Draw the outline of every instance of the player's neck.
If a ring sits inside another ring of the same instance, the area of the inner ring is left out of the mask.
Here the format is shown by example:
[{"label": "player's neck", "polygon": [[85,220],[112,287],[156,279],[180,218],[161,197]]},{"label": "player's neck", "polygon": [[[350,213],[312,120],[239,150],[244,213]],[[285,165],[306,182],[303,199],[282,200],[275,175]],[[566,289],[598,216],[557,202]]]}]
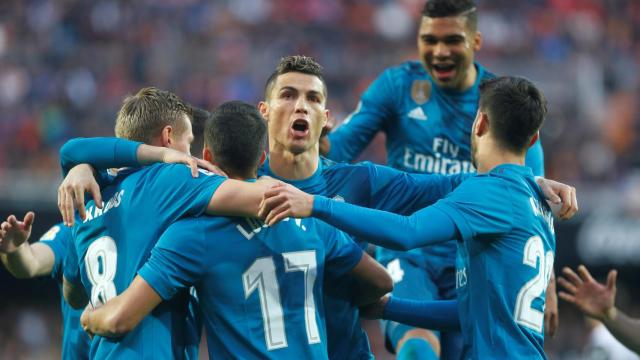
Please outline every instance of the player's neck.
[{"label": "player's neck", "polygon": [[472,63],[469,69],[468,69],[466,77],[462,85],[462,87],[461,91],[465,91],[469,89],[474,85],[476,81],[478,76],[478,72],[474,62],[472,62]]},{"label": "player's neck", "polygon": [[272,172],[279,177],[290,180],[299,180],[308,178],[312,176],[318,168],[319,160],[319,152],[318,147],[299,154],[295,154],[279,146],[274,146],[274,148],[270,149],[269,158],[269,166]]},{"label": "player's neck", "polygon": [[476,159],[477,173],[480,174],[486,173],[500,165],[507,164],[524,165],[525,161],[525,154],[517,154],[507,150],[494,143],[490,143],[477,149]]}]

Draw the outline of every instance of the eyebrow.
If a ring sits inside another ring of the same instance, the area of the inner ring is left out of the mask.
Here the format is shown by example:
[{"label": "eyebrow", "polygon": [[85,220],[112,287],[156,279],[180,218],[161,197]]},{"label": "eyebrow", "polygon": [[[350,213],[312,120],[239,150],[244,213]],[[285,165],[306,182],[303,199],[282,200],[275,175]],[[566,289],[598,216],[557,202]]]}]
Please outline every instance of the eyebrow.
[{"label": "eyebrow", "polygon": [[[295,91],[296,92],[300,92],[300,90],[294,87],[288,86],[282,86],[284,87],[280,88],[279,92],[281,92],[285,90]],[[321,92],[314,90],[308,90],[306,93],[308,94],[321,96],[324,97],[323,92]]]}]

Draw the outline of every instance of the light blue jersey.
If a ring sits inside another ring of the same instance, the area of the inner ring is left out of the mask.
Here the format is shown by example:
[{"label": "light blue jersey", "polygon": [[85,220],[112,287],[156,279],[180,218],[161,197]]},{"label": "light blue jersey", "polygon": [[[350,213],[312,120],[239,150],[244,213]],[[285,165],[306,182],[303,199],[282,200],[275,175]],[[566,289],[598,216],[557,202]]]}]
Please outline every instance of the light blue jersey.
[{"label": "light blue jersey", "polygon": [[552,213],[536,183],[530,169],[514,165],[502,165],[493,169],[489,174],[478,176],[467,181],[447,198],[435,205],[451,217],[460,233],[457,258],[457,284],[460,319],[465,342],[465,354],[471,359],[502,358],[545,358],[543,343],[544,338],[543,325],[546,289],[553,266],[555,250],[555,239]]},{"label": "light blue jersey", "polygon": [[517,165],[505,164],[496,167],[488,173],[476,176],[466,181],[444,199],[409,216],[403,216],[332,201],[322,197],[315,197],[313,215],[339,228],[354,234],[367,237],[376,244],[400,249],[419,247],[457,238],[458,245],[456,275],[460,322],[463,334],[465,359],[544,358],[543,343],[543,323],[546,289],[553,266],[555,243],[552,214],[529,168]]},{"label": "light blue jersey", "polygon": [[195,284],[203,313],[210,357],[224,359],[327,359],[327,343],[325,328],[322,284],[325,277],[340,277],[352,270],[362,257],[363,251],[346,235],[315,219],[287,219],[273,227],[266,227],[262,222],[253,219],[204,216],[180,221],[170,226],[154,248],[151,257],[139,273],[164,300],[170,300],[177,291]]},{"label": "light blue jersey", "polygon": [[[411,174],[368,162],[356,164],[336,163],[321,157],[317,171],[310,177],[302,180],[292,180],[280,178],[270,170],[268,159],[260,169],[260,175],[268,175],[289,183],[306,192],[341,200],[353,204],[404,214],[410,214],[419,209],[435,202],[450,192],[469,176],[465,175],[450,176],[421,174]],[[367,337],[360,325],[358,308],[351,301],[354,280],[349,275],[325,282],[325,305],[330,359],[368,359],[372,357]],[[355,239],[363,249],[367,246],[366,239]]]},{"label": "light blue jersey", "polygon": [[[329,158],[338,161],[353,161],[380,130],[386,134],[387,165],[398,169],[415,173],[452,174],[475,172],[471,159],[470,132],[478,110],[480,81],[495,77],[480,64],[475,63],[478,76],[472,87],[462,92],[439,88],[419,61],[409,61],[385,70],[369,87],[363,94],[356,110],[329,137],[331,143]],[[394,279],[394,295],[414,299],[451,299],[455,297],[455,263],[456,243],[452,241],[407,252],[392,251],[382,248],[377,248],[377,259],[386,266]],[[534,170],[534,174],[542,176],[544,172],[542,148],[539,141],[527,153],[526,164]],[[393,347],[409,328],[389,324],[385,330]]]},{"label": "light blue jersey", "polygon": [[[87,203],[87,217],[85,221],[78,220],[73,230],[74,246],[69,253],[64,274],[69,281],[77,284],[81,281],[93,305],[97,306],[106,302],[126,289],[149,256],[152,249],[164,230],[173,222],[183,217],[203,215],[212,196],[224,179],[218,176],[202,174],[197,178],[192,178],[190,169],[183,165],[156,164],[135,170],[122,170],[111,185],[102,190],[103,209],[98,209],[92,200]],[[187,334],[193,334],[192,329],[187,329],[186,321],[189,297],[187,290],[171,301],[162,303],[134,329],[122,338],[114,339],[95,336],[91,348],[91,357],[101,359],[151,359],[184,358],[191,347],[196,346],[199,340],[190,338]]]},{"label": "light blue jersey", "polygon": [[40,243],[49,246],[54,254],[54,264],[52,269],[51,276],[58,284],[61,296],[61,307],[63,323],[62,353],[60,358],[75,360],[88,359],[90,340],[88,334],[80,327],[80,317],[83,310],[76,310],[70,307],[64,299],[61,286],[62,282],[63,266],[68,250],[68,246],[72,246],[72,237],[70,228],[60,223],[52,227],[44,234],[40,237]]}]

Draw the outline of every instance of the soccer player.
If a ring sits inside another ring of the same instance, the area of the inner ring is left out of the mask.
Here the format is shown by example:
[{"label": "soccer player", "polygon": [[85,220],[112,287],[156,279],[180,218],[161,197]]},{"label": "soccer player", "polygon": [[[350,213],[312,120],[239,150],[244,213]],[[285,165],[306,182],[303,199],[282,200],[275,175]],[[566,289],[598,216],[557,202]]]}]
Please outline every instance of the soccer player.
[{"label": "soccer player", "polygon": [[[326,108],[327,92],[320,65],[311,58],[303,56],[289,56],[282,59],[268,80],[265,89],[265,100],[258,105],[267,122],[269,138],[269,158],[259,170],[259,175],[267,175],[290,183],[307,192],[344,200],[349,203],[405,214],[410,214],[433,203],[447,194],[469,175],[410,174],[387,167],[368,163],[353,164],[335,163],[319,156],[319,136],[329,114]],[[351,301],[355,294],[353,280],[348,275],[326,283],[325,302],[329,356],[336,359],[372,359],[367,337],[360,325],[357,306]],[[547,196],[552,199],[562,198],[563,206],[559,213],[570,218],[577,210],[574,188],[546,180],[541,180],[542,187],[546,189]],[[363,249],[367,245],[364,239],[356,239]],[[114,149],[106,150],[102,153],[114,154]],[[75,192],[83,192],[81,187]]]},{"label": "soccer player", "polygon": [[[85,217],[73,228],[74,246],[70,247],[64,270],[64,291],[66,300],[76,308],[84,306],[89,301],[93,307],[103,304],[128,287],[162,233],[171,223],[183,217],[200,215],[222,209],[237,214],[256,215],[266,184],[237,181],[206,173],[194,178],[190,169],[182,164],[155,164],[141,168],[121,170],[111,184],[102,190],[101,197],[107,201],[99,207],[93,199],[87,203]],[[65,170],[79,163],[88,162],[97,169],[126,165],[136,166],[173,157],[183,162],[190,161],[189,144],[193,136],[185,104],[174,94],[154,88],[146,88],[125,100],[116,120],[116,135],[167,147],[157,148],[133,141],[115,140],[115,152],[110,139],[78,139],[68,142],[61,150],[61,162]],[[194,353],[191,349],[200,341],[186,335],[193,334],[193,329],[187,328],[186,315],[189,293],[185,291],[160,306],[133,331],[119,340],[96,336],[92,342],[91,358],[182,358]],[[104,141],[113,151],[104,152]]]},{"label": "soccer player", "polygon": [[[353,161],[379,130],[386,134],[387,164],[395,168],[410,172],[449,174],[473,172],[474,168],[471,162],[470,131],[478,107],[479,83],[495,76],[474,60],[474,54],[482,47],[482,36],[477,27],[477,9],[473,0],[427,0],[422,12],[417,35],[417,48],[420,61],[409,61],[387,69],[372,83],[362,96],[356,110],[323,143],[323,149],[329,159],[340,161]],[[408,252],[398,252],[381,248],[377,250],[377,257],[395,277],[394,295],[412,298],[451,299],[455,297],[455,242],[449,242]],[[405,357],[402,347],[406,343],[411,345],[405,351],[409,353],[422,353],[416,358],[428,358],[425,351],[410,349],[415,346],[420,347],[430,346],[437,355],[440,344],[438,334],[393,323],[384,323],[386,339],[401,359]],[[542,148],[538,140],[527,152],[526,165],[532,168],[534,175],[544,176],[544,169]],[[548,309],[548,332],[553,335],[557,326],[557,300],[553,281],[549,293],[553,306]],[[455,334],[443,334],[443,350],[452,350],[452,358],[457,359]],[[421,343],[419,339],[427,341],[431,344]]]},{"label": "soccer player", "polygon": [[544,358],[543,341],[543,315],[547,285],[553,265],[555,246],[552,213],[534,179],[531,169],[524,166],[526,150],[536,141],[546,113],[546,100],[536,87],[525,78],[501,77],[486,81],[480,87],[480,105],[471,133],[472,160],[479,174],[463,183],[444,199],[408,217],[334,201],[325,197],[308,195],[293,187],[284,185],[265,193],[264,211],[270,211],[264,222],[270,225],[287,216],[302,217],[312,215],[339,228],[387,248],[408,250],[457,238],[456,282],[460,320],[464,341],[464,357],[473,359]]},{"label": "soccer player", "polygon": [[586,315],[602,322],[615,338],[631,350],[640,355],[640,319],[630,317],[618,309],[615,305],[617,270],[611,270],[608,275],[606,284],[601,284],[594,280],[585,265],[580,265],[577,270],[577,274],[571,269],[566,266],[563,270],[563,276],[558,278],[558,283],[564,290],[559,293],[560,298],[572,304]]},{"label": "soccer player", "polygon": [[34,212],[28,212],[21,222],[14,215],[10,215],[0,226],[0,259],[10,273],[18,279],[28,279],[41,276],[50,276],[59,283],[63,327],[62,350],[61,359],[88,359],[90,339],[80,326],[80,319],[81,311],[71,308],[62,295],[62,281],[63,263],[72,240],[70,229],[61,223],[53,226],[41,236],[39,241],[32,244],[28,242],[35,217]]},{"label": "soccer player", "polygon": [[[82,317],[83,326],[90,332],[102,335],[118,336],[134,327],[162,301],[169,301],[181,289],[195,284],[205,320],[210,358],[293,358],[316,359],[327,358],[327,346],[324,325],[322,287],[324,277],[339,277],[349,272],[359,279],[359,303],[372,303],[391,290],[392,280],[383,267],[367,255],[347,236],[321,222],[290,219],[274,227],[266,227],[258,220],[246,218],[204,217],[183,219],[171,225],[156,244],[151,256],[127,290],[96,310],[86,310]],[[258,165],[265,159],[266,127],[261,115],[254,106],[240,102],[227,102],[216,109],[206,125],[204,159],[216,164],[232,178],[250,181],[256,177]]]},{"label": "soccer player", "polygon": [[[306,192],[344,200],[349,203],[405,214],[409,214],[440,199],[458,185],[467,175],[448,176],[429,174],[410,174],[370,163],[363,163],[351,165],[344,163],[337,164],[319,156],[319,137],[328,115],[326,107],[327,89],[322,76],[322,68],[313,59],[302,56],[291,56],[282,59],[277,68],[267,82],[264,101],[260,103],[260,109],[268,123],[269,139],[269,158],[262,168],[262,173],[292,184]],[[339,282],[331,285],[324,303],[328,313],[327,322],[330,356],[340,359],[345,358],[359,359],[371,357],[368,342],[358,320],[358,310],[349,303],[350,291],[349,279],[345,277]],[[564,204],[560,214],[570,218],[576,210],[575,189],[561,185]],[[365,248],[366,242],[361,238],[358,242]],[[549,190],[548,197],[556,197]]]}]

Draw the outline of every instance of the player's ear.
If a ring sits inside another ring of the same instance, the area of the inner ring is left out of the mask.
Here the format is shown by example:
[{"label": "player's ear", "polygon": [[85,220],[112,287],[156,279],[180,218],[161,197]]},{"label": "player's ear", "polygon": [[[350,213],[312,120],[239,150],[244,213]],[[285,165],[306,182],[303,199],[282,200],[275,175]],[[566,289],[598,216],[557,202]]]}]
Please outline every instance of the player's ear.
[{"label": "player's ear", "polygon": [[489,129],[489,119],[486,113],[479,111],[478,116],[477,122],[474,130],[476,135],[477,136],[481,136],[487,133]]},{"label": "player's ear", "polygon": [[259,166],[262,166],[266,160],[267,154],[267,153],[264,149],[263,151],[259,161]]},{"label": "player's ear", "polygon": [[329,109],[325,109],[324,114],[323,124],[322,125],[323,127],[326,126],[330,117],[330,111]]},{"label": "player's ear", "polygon": [[539,131],[537,131],[533,136],[531,139],[531,140],[528,146],[529,147],[533,146],[538,139],[539,137]]},{"label": "player's ear", "polygon": [[171,146],[173,142],[173,130],[171,126],[170,125],[166,125],[162,130],[161,135],[161,146],[164,147],[171,147]]},{"label": "player's ear", "polygon": [[473,43],[473,48],[474,52],[476,52],[480,50],[482,46],[483,42],[483,37],[481,32],[480,31],[476,31],[474,36]]},{"label": "player's ear", "polygon": [[260,101],[258,105],[258,108],[260,112],[265,120],[266,121],[268,121],[269,106],[266,101]]}]

